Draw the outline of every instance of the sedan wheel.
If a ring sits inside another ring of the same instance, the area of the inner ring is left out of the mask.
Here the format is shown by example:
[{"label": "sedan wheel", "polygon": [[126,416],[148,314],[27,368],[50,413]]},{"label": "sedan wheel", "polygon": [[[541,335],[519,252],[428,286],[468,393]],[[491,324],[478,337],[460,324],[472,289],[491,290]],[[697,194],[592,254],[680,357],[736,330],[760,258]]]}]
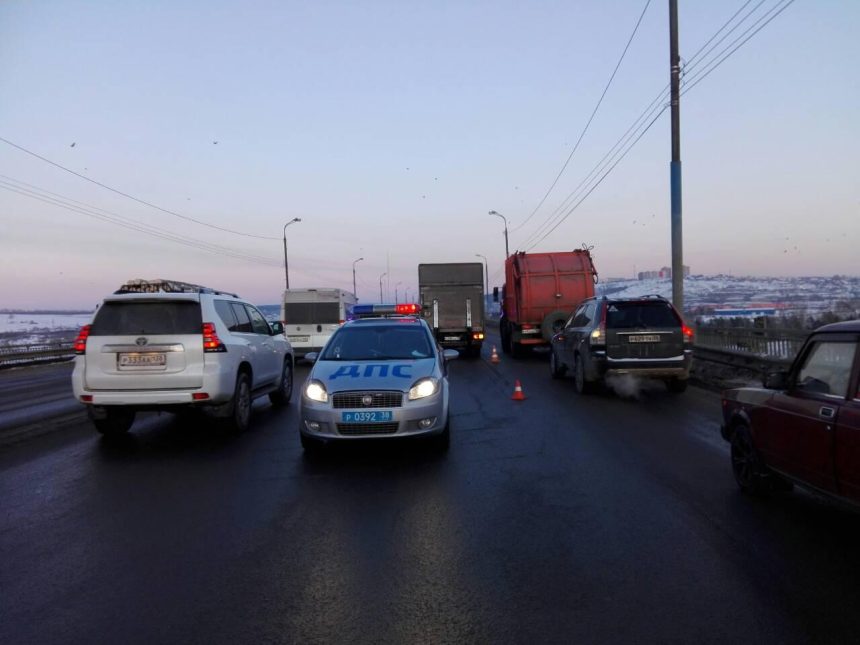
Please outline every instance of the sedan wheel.
[{"label": "sedan wheel", "polygon": [[743,492],[751,494],[759,494],[764,490],[765,473],[759,457],[754,447],[749,430],[746,426],[742,425],[736,428],[732,436],[731,445],[731,459],[733,472],[736,482]]}]

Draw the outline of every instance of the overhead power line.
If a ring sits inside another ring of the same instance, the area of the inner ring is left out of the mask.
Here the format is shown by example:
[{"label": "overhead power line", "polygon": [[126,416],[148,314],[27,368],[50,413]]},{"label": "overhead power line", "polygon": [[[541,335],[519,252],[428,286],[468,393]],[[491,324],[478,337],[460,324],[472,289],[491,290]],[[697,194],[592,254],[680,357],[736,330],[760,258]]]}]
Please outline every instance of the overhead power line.
[{"label": "overhead power line", "polygon": [[515,231],[522,227],[535,215],[545,202],[549,195],[555,187],[568,166],[572,158],[588,130],[602,103],[635,36],[647,10],[650,4],[651,0],[647,0],[643,9],[614,69],[613,70],[590,116],[571,151],[554,180],[538,204],[528,217],[519,225],[512,230]]},{"label": "overhead power line", "polygon": [[[544,221],[538,228],[527,237],[522,246],[530,250],[542,241],[564,221],[603,181],[652,126],[657,119],[667,108],[668,103],[661,106],[660,102],[668,97],[668,84],[640,115],[622,136],[593,168],[580,183]],[[703,55],[704,67],[698,72],[685,80],[684,94],[701,81],[789,6],[795,0],[780,0],[739,36],[712,58],[705,60],[709,54],[756,11],[766,0],[762,0]],[[720,35],[753,0],[747,0],[717,32],[691,57],[690,62],[699,57],[712,41]],[[659,112],[652,118],[653,113],[659,108]]]},{"label": "overhead power line", "polygon": [[[540,236],[553,222],[577,197],[604,168],[611,164],[624,147],[638,132],[653,114],[655,110],[661,107],[661,101],[668,101],[670,84],[668,82],[625,132],[580,182],[553,211],[522,243],[523,247],[528,246],[530,242]],[[742,6],[692,55],[685,66],[684,71],[695,65],[698,58],[702,53],[737,17],[753,0],[746,0]],[[733,27],[729,30],[728,35],[747,19],[766,0],[760,0],[758,4]]]},{"label": "overhead power line", "polygon": [[718,60],[708,62],[705,68],[686,81],[682,95],[689,91],[708,76],[732,55],[791,5],[796,0],[781,0],[731,43],[717,55]]},{"label": "overhead power line", "polygon": [[223,227],[190,217],[162,207],[119,190],[84,175],[34,152],[1,136],[0,141],[46,163],[100,187],[126,198],[169,215],[206,227],[224,232],[251,238],[270,240],[279,240],[279,237],[261,236],[243,232]]},{"label": "overhead power line", "polygon": [[129,219],[107,210],[74,200],[7,176],[0,175],[0,188],[48,204],[157,238],[177,243],[206,252],[274,267],[281,267],[282,263],[278,260],[242,252],[175,234],[165,230]]}]

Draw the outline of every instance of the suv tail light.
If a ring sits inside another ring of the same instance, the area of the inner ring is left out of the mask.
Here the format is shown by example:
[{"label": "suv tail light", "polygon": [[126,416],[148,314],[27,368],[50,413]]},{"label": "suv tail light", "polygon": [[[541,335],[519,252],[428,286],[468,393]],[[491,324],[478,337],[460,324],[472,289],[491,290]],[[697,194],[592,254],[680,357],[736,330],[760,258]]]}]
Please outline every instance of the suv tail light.
[{"label": "suv tail light", "polygon": [[606,306],[602,306],[601,320],[598,326],[591,332],[589,340],[591,346],[606,346]]},{"label": "suv tail light", "polygon": [[80,355],[85,354],[87,341],[91,328],[90,324],[82,326],[73,344],[75,354],[79,354]]},{"label": "suv tail light", "polygon": [[203,324],[202,329],[204,353],[213,353],[226,352],[227,350],[224,344],[220,340],[217,335],[215,325],[208,322]]},{"label": "suv tail light", "polygon": [[694,330],[685,324],[682,324],[682,328],[683,340],[685,344],[692,344],[694,341]]}]

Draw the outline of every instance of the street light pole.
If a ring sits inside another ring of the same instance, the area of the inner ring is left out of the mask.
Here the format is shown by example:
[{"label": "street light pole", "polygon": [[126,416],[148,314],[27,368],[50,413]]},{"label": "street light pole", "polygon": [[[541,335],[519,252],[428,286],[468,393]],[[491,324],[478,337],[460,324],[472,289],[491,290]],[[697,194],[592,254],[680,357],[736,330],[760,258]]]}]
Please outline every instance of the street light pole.
[{"label": "street light pole", "polygon": [[494,210],[490,210],[488,214],[492,215],[497,216],[503,219],[504,223],[504,232],[505,240],[506,258],[510,255],[509,251],[508,238],[508,224],[505,216],[501,214]]},{"label": "street light pole", "polygon": [[287,249],[286,228],[292,224],[299,222],[301,222],[301,218],[295,218],[284,225],[283,234],[284,261],[285,267],[285,289],[289,290],[289,283],[288,260]]},{"label": "street light pole", "polygon": [[380,297],[379,302],[382,303],[383,301],[382,280],[387,274],[387,272],[380,275],[379,280]]},{"label": "street light pole", "polygon": [[482,257],[485,267],[485,296],[489,294],[488,273],[488,266],[487,259],[484,255],[480,254],[474,254],[478,257]]},{"label": "street light pole", "polygon": [[402,281],[400,281],[396,283],[395,288],[395,304],[399,304],[398,288],[401,283],[402,285]]},{"label": "street light pole", "polygon": [[353,284],[353,293],[357,300],[356,277],[356,264],[365,259],[362,257],[352,262]]}]

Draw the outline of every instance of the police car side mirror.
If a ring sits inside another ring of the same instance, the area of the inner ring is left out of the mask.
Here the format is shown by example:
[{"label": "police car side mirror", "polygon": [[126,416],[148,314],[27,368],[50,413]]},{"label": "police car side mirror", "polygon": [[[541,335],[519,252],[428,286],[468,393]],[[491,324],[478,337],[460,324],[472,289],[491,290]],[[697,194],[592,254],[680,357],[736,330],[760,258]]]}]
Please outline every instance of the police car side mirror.
[{"label": "police car side mirror", "polygon": [[318,360],[319,354],[316,352],[310,352],[306,354],[305,353],[304,359],[309,362],[314,363]]},{"label": "police car side mirror", "polygon": [[459,353],[457,350],[449,349],[443,349],[443,357],[446,362],[455,359],[459,357]]},{"label": "police car side mirror", "polygon": [[270,323],[271,331],[271,335],[276,335],[284,333],[284,328],[283,323],[279,321],[275,321]]}]

